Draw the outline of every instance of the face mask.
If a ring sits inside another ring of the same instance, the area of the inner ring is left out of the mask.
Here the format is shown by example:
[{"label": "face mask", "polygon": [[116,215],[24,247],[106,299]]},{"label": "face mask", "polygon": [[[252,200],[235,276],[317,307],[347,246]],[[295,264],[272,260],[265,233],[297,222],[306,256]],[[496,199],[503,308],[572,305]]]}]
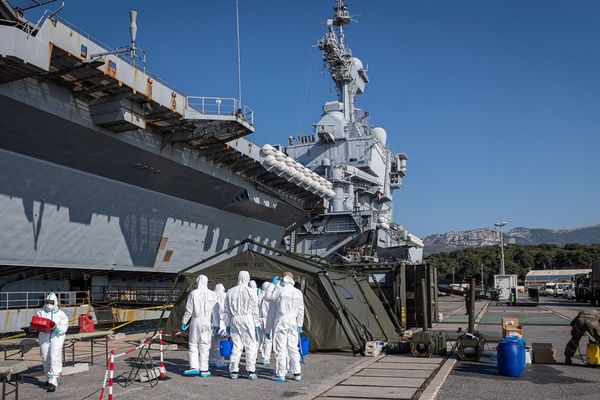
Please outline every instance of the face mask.
[{"label": "face mask", "polygon": [[46,304],[44,307],[44,308],[47,312],[51,312],[55,310],[55,305],[53,304]]}]

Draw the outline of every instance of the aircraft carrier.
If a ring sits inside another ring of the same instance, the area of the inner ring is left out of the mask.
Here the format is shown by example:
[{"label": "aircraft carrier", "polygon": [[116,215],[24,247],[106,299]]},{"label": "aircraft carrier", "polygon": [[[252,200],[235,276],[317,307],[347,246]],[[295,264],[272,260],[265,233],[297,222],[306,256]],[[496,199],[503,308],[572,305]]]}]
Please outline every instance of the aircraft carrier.
[{"label": "aircraft carrier", "polygon": [[[88,290],[92,286],[104,287],[145,282],[150,287],[156,279],[172,280],[172,273],[248,238],[272,246],[279,246],[284,235],[324,211],[333,195],[332,184],[279,151],[276,159],[294,169],[294,175],[278,170],[260,147],[244,138],[254,132],[254,113],[236,98],[191,96],[177,90],[145,70],[145,55],[136,41],[136,13],[132,11],[130,21],[123,15],[123,24],[130,24],[131,36],[127,46],[113,49],[58,16],[59,9],[47,12],[37,21],[29,21],[5,0],[0,0],[0,243],[0,293],[39,290]],[[268,145],[267,152],[276,151]]]},{"label": "aircraft carrier", "polygon": [[[28,20],[26,11],[12,7],[6,0],[0,0],[0,243],[0,315],[11,329],[26,325],[26,317],[48,290],[59,291],[62,303],[74,312],[81,306],[116,304],[130,308],[171,303],[169,287],[176,272],[247,240],[338,263],[421,262],[423,242],[393,220],[393,191],[402,187],[408,156],[390,150],[385,129],[369,124],[370,114],[357,106],[356,97],[364,92],[369,79],[367,69],[346,44],[345,28],[353,19],[344,0],[335,0],[334,15],[327,22],[327,32],[318,43],[325,66],[337,89],[338,99],[326,102],[312,134],[289,136],[287,146],[255,145],[245,137],[254,132],[254,112],[237,98],[192,96],[176,89],[146,70],[146,54],[137,42],[137,12],[129,13],[130,38],[127,45],[114,49],[59,17],[61,7],[46,11],[38,20]],[[127,309],[120,320],[157,318],[143,310],[132,316]],[[202,266],[207,267],[246,248],[241,245]],[[31,3],[40,6],[56,5],[51,0]],[[26,313],[11,312],[26,308]]]}]

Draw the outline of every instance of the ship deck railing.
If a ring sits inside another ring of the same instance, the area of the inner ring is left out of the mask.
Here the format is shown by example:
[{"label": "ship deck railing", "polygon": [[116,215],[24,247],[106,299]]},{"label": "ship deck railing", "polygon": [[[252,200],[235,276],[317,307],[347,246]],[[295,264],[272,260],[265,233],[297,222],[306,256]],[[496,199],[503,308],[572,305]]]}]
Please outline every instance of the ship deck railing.
[{"label": "ship deck railing", "polygon": [[171,287],[159,288],[129,287],[122,286],[91,286],[91,297],[95,303],[132,304],[152,304],[156,305],[173,304],[179,296],[179,290],[175,290],[171,295]]},{"label": "ship deck railing", "polygon": [[[201,113],[206,116],[233,116],[237,115],[253,126],[254,122],[253,110],[246,106],[242,107],[239,100],[234,98],[212,97],[186,96],[186,102],[188,107]],[[63,24],[104,49],[108,53],[113,54],[135,68],[141,65],[143,66],[143,72],[155,81],[159,82],[170,89],[182,93],[177,88],[153,74],[149,73],[146,69],[146,60],[138,56],[133,56],[128,52],[121,52],[114,49],[80,28],[65,20],[55,15],[45,13],[35,27],[40,28],[43,18],[48,18],[59,21]]]},{"label": "ship deck railing", "polygon": [[36,31],[41,26],[46,19],[56,20],[82,36],[93,42],[104,49],[108,53],[113,53],[113,55],[121,59],[133,67],[137,68],[141,65],[143,68],[143,72],[154,80],[175,91],[181,92],[172,85],[153,74],[149,73],[146,69],[145,61],[143,58],[136,56],[132,57],[130,53],[126,52],[118,52],[113,48],[85,31],[66,20],[50,12],[46,11],[36,25]]},{"label": "ship deck railing", "polygon": [[254,122],[253,110],[246,106],[242,107],[239,100],[235,98],[214,97],[196,96],[187,96],[187,108],[194,110],[205,116],[238,116],[253,126]]},{"label": "ship deck railing", "polygon": [[325,231],[328,233],[337,233],[352,232],[356,231],[356,224],[351,222],[347,222],[349,223],[330,223],[326,224]]},{"label": "ship deck railing", "polygon": [[[24,292],[0,292],[0,310],[21,309],[35,309],[42,308],[49,292],[37,291]],[[53,292],[56,294],[59,301],[59,306],[64,307],[73,307],[89,305],[90,303],[90,296],[88,291],[66,291],[64,292]]]}]

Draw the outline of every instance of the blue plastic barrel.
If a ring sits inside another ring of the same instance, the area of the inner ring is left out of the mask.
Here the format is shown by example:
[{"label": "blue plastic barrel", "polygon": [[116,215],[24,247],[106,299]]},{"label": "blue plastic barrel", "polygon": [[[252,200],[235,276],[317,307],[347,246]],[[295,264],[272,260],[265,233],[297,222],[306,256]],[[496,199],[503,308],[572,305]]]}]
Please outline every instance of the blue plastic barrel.
[{"label": "blue plastic barrel", "polygon": [[301,348],[300,346],[300,351],[303,356],[306,356],[309,352],[309,337],[305,336],[301,336],[300,338]]},{"label": "blue plastic barrel", "polygon": [[514,336],[503,338],[499,343],[497,349],[497,366],[501,375],[513,377],[519,377],[525,368],[525,343],[522,338]]},{"label": "blue plastic barrel", "polygon": [[220,340],[219,348],[221,356],[227,358],[229,358],[231,354],[233,346],[233,342],[230,340]]}]

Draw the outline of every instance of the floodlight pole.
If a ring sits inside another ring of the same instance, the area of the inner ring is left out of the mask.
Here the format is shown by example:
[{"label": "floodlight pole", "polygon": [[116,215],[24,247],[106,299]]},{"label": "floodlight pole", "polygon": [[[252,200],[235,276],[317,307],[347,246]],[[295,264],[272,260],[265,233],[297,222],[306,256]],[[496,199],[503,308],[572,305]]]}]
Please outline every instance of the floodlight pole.
[{"label": "floodlight pole", "polygon": [[494,224],[499,230],[500,234],[501,254],[500,275],[505,275],[505,266],[504,251],[503,236],[502,227],[506,225],[508,223],[506,222],[500,222]]}]

